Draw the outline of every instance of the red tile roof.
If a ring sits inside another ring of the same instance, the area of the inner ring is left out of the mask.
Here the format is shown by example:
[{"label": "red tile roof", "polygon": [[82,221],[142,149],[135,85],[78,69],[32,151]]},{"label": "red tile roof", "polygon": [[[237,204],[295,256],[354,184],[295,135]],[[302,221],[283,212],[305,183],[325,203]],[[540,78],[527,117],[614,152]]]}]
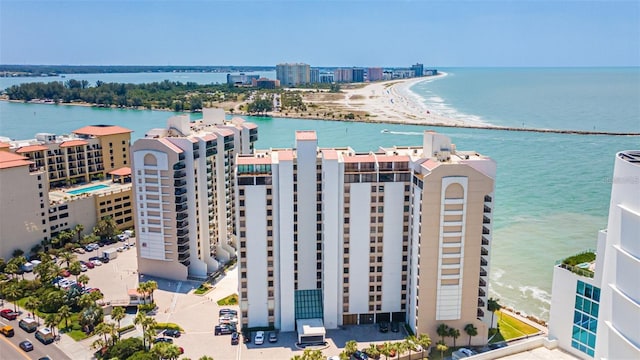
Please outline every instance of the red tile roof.
[{"label": "red tile roof", "polygon": [[369,154],[365,155],[344,156],[342,160],[346,163],[357,163],[362,162],[366,163],[371,162],[375,162],[376,160],[374,155],[373,154]]},{"label": "red tile roof", "polygon": [[89,126],[85,126],[72,132],[76,134],[97,136],[101,136],[118,134],[131,133],[132,130],[122,127],[114,125],[93,125]]},{"label": "red tile roof", "polygon": [[66,141],[60,144],[60,148],[75,146],[87,145],[88,143],[87,141],[83,140],[69,140],[71,141]]},{"label": "red tile roof", "polygon": [[410,160],[409,156],[403,155],[377,155],[377,158],[378,162],[407,162]]},{"label": "red tile roof", "polygon": [[183,153],[183,150],[165,138],[162,138],[157,141],[159,141],[166,146],[172,150],[177,153]]},{"label": "red tile roof", "polygon": [[324,159],[331,160],[336,160],[338,159],[338,155],[336,150],[330,149],[322,149],[322,152]]},{"label": "red tile roof", "polygon": [[217,134],[219,134],[224,137],[235,135],[233,131],[229,129],[217,128],[218,129],[214,130]]},{"label": "red tile roof", "polygon": [[424,168],[425,168],[430,171],[440,165],[440,163],[431,159],[429,159],[427,160],[420,165]]},{"label": "red tile roof", "polygon": [[16,150],[16,153],[25,153],[30,152],[47,150],[48,149],[46,146],[40,145],[28,145],[30,146],[26,146],[19,148],[20,149]]},{"label": "red tile roof", "polygon": [[255,123],[245,122],[247,123],[243,123],[242,126],[249,129],[254,129],[258,127]]},{"label": "red tile roof", "polygon": [[203,141],[210,141],[215,140],[217,139],[216,135],[212,134],[208,134],[200,137]]},{"label": "red tile roof", "polygon": [[117,176],[124,176],[131,175],[131,168],[129,167],[123,167],[109,172],[109,174]]},{"label": "red tile roof", "polygon": [[33,164],[33,161],[28,161],[26,157],[9,152],[3,151],[0,154],[0,169],[2,169],[23,166],[27,166]]},{"label": "red tile roof", "polygon": [[4,142],[0,142],[0,149],[4,148],[8,148],[10,147],[10,143]]},{"label": "red tile roof", "polygon": [[279,150],[281,151],[277,151],[278,155],[278,160],[281,161],[292,161],[294,158],[294,151],[292,150]]}]

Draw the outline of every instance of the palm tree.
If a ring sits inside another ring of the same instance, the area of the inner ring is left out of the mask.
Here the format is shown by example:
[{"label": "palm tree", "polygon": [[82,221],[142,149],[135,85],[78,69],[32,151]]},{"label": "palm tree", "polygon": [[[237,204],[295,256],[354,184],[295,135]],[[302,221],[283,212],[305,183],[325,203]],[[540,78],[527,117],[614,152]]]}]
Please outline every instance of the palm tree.
[{"label": "palm tree", "polygon": [[120,321],[125,318],[126,314],[124,308],[119,306],[113,308],[111,314],[111,318],[116,321],[117,321],[118,328],[120,328]]},{"label": "palm tree", "polygon": [[17,300],[21,298],[23,293],[22,289],[14,282],[11,283],[7,285],[6,285],[3,292],[7,300],[11,302],[14,302],[14,312],[17,312]]},{"label": "palm tree", "polygon": [[146,282],[147,285],[146,289],[149,294],[151,298],[151,301],[153,304],[154,300],[153,295],[154,291],[158,289],[158,285],[156,281],[150,280]]},{"label": "palm tree", "polygon": [[365,349],[365,352],[369,357],[374,358],[374,359],[379,357],[380,356],[380,352],[376,345],[372,343],[371,343],[367,349]]},{"label": "palm tree", "polygon": [[455,349],[456,345],[456,340],[460,335],[460,331],[457,329],[453,328],[449,328],[448,335],[449,336],[453,338],[453,346]]},{"label": "palm tree", "polygon": [[40,300],[35,297],[31,296],[26,299],[26,300],[24,304],[24,308],[33,313],[35,319],[38,320],[38,324],[39,326],[39,321],[37,316],[36,311],[40,305]]},{"label": "palm tree", "polygon": [[438,352],[439,350],[441,354],[441,358],[444,359],[444,353],[448,350],[448,346],[443,342],[445,341],[440,341],[439,343],[438,341],[436,348]]},{"label": "palm tree", "polygon": [[69,268],[70,264],[74,259],[75,261],[76,255],[73,253],[68,251],[64,251],[59,254],[59,256],[61,259],[61,263],[64,262],[66,262],[66,267]]},{"label": "palm tree", "polygon": [[143,304],[146,305],[146,295],[148,287],[148,284],[145,282],[141,283],[139,283],[138,287],[136,290],[138,293],[142,295],[143,299]]},{"label": "palm tree", "polygon": [[389,355],[390,356],[394,349],[392,344],[388,342],[386,342],[382,344],[382,348],[380,349],[380,353],[385,356],[385,359],[388,359]]},{"label": "palm tree", "polygon": [[420,334],[417,338],[417,342],[422,348],[422,356],[424,359],[424,351],[428,349],[431,345],[432,342],[429,335],[427,334]]},{"label": "palm tree", "polygon": [[499,299],[489,298],[487,304],[487,310],[491,312],[492,314],[491,322],[491,326],[489,327],[493,328],[495,311],[499,311],[502,307],[499,303]]},{"label": "palm tree", "polygon": [[109,324],[102,322],[96,326],[94,330],[94,334],[98,336],[104,336],[104,343],[108,345],[107,335],[108,335],[110,331],[108,327],[109,327]]},{"label": "palm tree", "polygon": [[15,278],[16,275],[19,271],[19,267],[15,262],[9,261],[6,265],[4,271],[7,274],[11,275],[12,278]]},{"label": "palm tree", "polygon": [[55,336],[55,330],[60,320],[58,314],[54,313],[47,315],[44,320],[45,326],[50,328]]},{"label": "palm tree", "polygon": [[344,350],[347,355],[350,356],[358,350],[357,346],[357,342],[353,340],[350,340],[345,343],[345,347]]},{"label": "palm tree", "polygon": [[401,354],[407,351],[409,348],[405,341],[401,341],[403,342],[397,342],[393,344],[397,353],[397,359],[399,360]]},{"label": "palm tree", "polygon": [[102,338],[99,338],[92,342],[91,347],[92,349],[97,350],[103,349],[106,345],[106,344]]},{"label": "palm tree", "polygon": [[206,355],[201,357],[197,360],[215,360],[212,357],[208,356],[207,357]]},{"label": "palm tree", "polygon": [[[143,345],[146,349],[146,341],[148,338],[150,342],[155,335],[155,331],[154,328],[156,323],[155,319],[148,317],[143,313],[139,313],[134,320],[134,325],[142,325],[143,337]],[[148,331],[151,330],[151,332]]]},{"label": "palm tree", "polygon": [[411,359],[411,353],[412,351],[416,351],[418,341],[415,335],[410,335],[405,338],[406,349],[409,351],[409,359]]},{"label": "palm tree", "polygon": [[445,343],[444,342],[444,338],[448,336],[449,336],[449,327],[445,324],[443,323],[439,325],[437,329],[437,333],[441,338],[441,342]]},{"label": "palm tree", "polygon": [[71,312],[71,308],[67,305],[64,305],[60,307],[57,312],[61,319],[65,321],[65,329],[68,328],[68,321],[72,314]]},{"label": "palm tree", "polygon": [[81,273],[81,266],[80,262],[76,261],[74,261],[70,264],[69,268],[69,272],[76,277],[76,281],[78,282],[78,275],[82,274]]},{"label": "palm tree", "polygon": [[82,231],[84,230],[84,226],[82,224],[78,224],[74,227],[74,231],[77,236],[78,240],[77,239],[78,243],[80,243],[82,238]]},{"label": "palm tree", "polygon": [[77,282],[83,285],[87,285],[90,279],[88,275],[84,274],[82,274],[77,278]]},{"label": "palm tree", "polygon": [[471,339],[472,337],[477,335],[478,333],[478,331],[476,327],[471,323],[466,325],[465,325],[464,329],[465,333],[469,336],[469,346],[471,346]]},{"label": "palm tree", "polygon": [[95,303],[95,301],[91,298],[90,294],[84,294],[82,295],[81,295],[77,302],[77,305],[81,308],[87,308],[94,305]]}]

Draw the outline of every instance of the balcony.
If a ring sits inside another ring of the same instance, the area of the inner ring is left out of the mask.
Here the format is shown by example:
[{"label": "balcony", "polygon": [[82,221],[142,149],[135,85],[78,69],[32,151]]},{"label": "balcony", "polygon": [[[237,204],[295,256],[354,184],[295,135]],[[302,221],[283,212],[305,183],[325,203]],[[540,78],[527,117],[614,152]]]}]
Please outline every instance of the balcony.
[{"label": "balcony", "polygon": [[481,258],[481,266],[486,266],[488,265],[487,261],[483,258]]},{"label": "balcony", "polygon": [[183,221],[178,221],[176,222],[176,226],[178,229],[182,229],[187,227],[189,224],[190,223],[186,220],[181,220]]},{"label": "balcony", "polygon": [[483,216],[483,224],[490,224],[490,220],[487,216]]},{"label": "balcony", "polygon": [[173,170],[182,170],[186,168],[186,165],[184,163],[180,162],[173,165]]},{"label": "balcony", "polygon": [[189,256],[190,257],[188,252],[186,253],[181,253],[178,255],[178,259],[180,262],[184,261],[189,260]]},{"label": "balcony", "polygon": [[485,269],[483,268],[481,268],[480,271],[480,276],[486,277],[487,275],[487,273]]},{"label": "balcony", "polygon": [[174,187],[180,187],[185,186],[187,182],[186,181],[185,179],[176,179],[178,180],[174,180]]},{"label": "balcony", "polygon": [[485,297],[486,295],[485,291],[483,289],[479,289],[478,294],[479,297]]},{"label": "balcony", "polygon": [[491,208],[485,205],[484,206],[484,213],[491,213]]},{"label": "balcony", "polygon": [[188,235],[182,235],[184,236],[177,237],[177,242],[178,246],[182,246],[189,243],[189,239]]},{"label": "balcony", "polygon": [[187,192],[187,190],[186,189],[181,187],[182,188],[176,188],[174,192],[174,195],[178,196],[179,195],[186,194]]},{"label": "balcony", "polygon": [[483,225],[482,232],[482,233],[486,235],[490,234],[490,230],[484,226]]},{"label": "balcony", "polygon": [[488,246],[489,244],[489,240],[485,237],[483,235],[482,240],[482,245]]},{"label": "balcony", "polygon": [[178,204],[182,204],[186,202],[187,202],[187,196],[176,196],[175,199],[175,203]]},{"label": "balcony", "polygon": [[175,171],[174,174],[174,178],[177,179],[186,177],[186,172],[182,171]]},{"label": "balcony", "polygon": [[188,206],[184,205],[176,205],[175,210],[177,212],[182,212],[188,210]]},{"label": "balcony", "polygon": [[484,202],[490,202],[492,201],[492,197],[488,195],[485,195],[484,200]]},{"label": "balcony", "polygon": [[480,278],[479,281],[479,286],[484,287],[486,287],[486,281],[484,279]]},{"label": "balcony", "polygon": [[189,266],[190,265],[190,261],[188,259],[184,261],[180,261],[181,264],[185,266]]},{"label": "balcony", "polygon": [[178,230],[176,234],[177,234],[178,237],[188,236],[189,232],[188,230]]},{"label": "balcony", "polygon": [[188,216],[188,215],[184,213],[178,213],[176,216],[176,220],[181,221],[179,220],[183,220],[189,217]]},{"label": "balcony", "polygon": [[183,254],[188,252],[190,248],[188,244],[180,246],[178,246],[178,252],[179,254]]},{"label": "balcony", "polygon": [[478,299],[478,307],[483,307],[485,306],[485,302],[481,299]]},{"label": "balcony", "polygon": [[481,248],[481,255],[486,256],[488,255],[488,250],[486,248],[482,247]]},{"label": "balcony", "polygon": [[482,318],[484,317],[484,313],[483,310],[479,309],[477,311],[477,316],[478,318]]}]

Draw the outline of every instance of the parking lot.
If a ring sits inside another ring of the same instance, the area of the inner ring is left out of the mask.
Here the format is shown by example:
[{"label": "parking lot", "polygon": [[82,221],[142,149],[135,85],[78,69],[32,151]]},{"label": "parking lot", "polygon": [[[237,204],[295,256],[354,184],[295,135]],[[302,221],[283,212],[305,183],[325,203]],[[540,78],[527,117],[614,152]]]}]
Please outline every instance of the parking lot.
[{"label": "parking lot", "polygon": [[[218,306],[216,302],[221,299],[237,292],[237,268],[231,270],[215,284],[213,289],[205,295],[196,295],[192,292],[199,287],[200,282],[192,281],[176,281],[151,277],[137,273],[136,247],[118,253],[117,258],[85,272],[90,278],[88,286],[100,289],[104,295],[104,302],[116,305],[123,305],[128,302],[127,290],[137,288],[139,282],[153,280],[158,283],[158,289],[153,293],[157,308],[154,317],[157,322],[171,322],[179,325],[185,330],[179,338],[174,339],[174,344],[184,349],[184,357],[196,359],[204,355],[211,356],[218,360],[258,359],[275,360],[288,359],[298,354],[302,354],[302,350],[296,347],[297,336],[295,332],[278,333],[278,342],[270,343],[267,338],[262,346],[253,343],[254,333],[250,344],[241,342],[237,345],[231,345],[231,335],[214,336],[214,328],[218,323],[218,313],[220,308],[231,308],[239,311],[238,306]],[[398,333],[390,332],[380,333],[375,325],[359,325],[327,330],[327,345],[322,348],[323,354],[327,356],[338,355],[348,340],[357,340],[359,349],[368,347],[370,343],[381,343],[386,341],[401,340],[407,336],[402,327]],[[64,336],[58,346],[73,359],[91,359],[93,351],[90,346],[95,339],[91,338],[78,342]],[[123,243],[119,243],[103,247],[89,253],[77,254],[78,259],[85,261],[94,256],[101,256],[105,249],[121,247]],[[121,327],[132,323],[135,314],[131,313],[121,323]],[[126,334],[122,337],[141,336],[140,330]]]}]

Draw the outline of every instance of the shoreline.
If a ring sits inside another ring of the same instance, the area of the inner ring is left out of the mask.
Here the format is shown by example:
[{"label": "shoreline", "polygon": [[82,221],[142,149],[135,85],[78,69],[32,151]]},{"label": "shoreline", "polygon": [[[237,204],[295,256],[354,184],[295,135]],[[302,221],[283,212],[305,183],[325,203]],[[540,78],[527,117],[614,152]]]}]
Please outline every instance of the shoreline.
[{"label": "shoreline", "polygon": [[[365,113],[365,117],[351,118],[339,118],[324,116],[313,116],[310,112],[304,113],[273,112],[263,117],[280,118],[293,118],[297,119],[370,123],[396,125],[414,125],[453,128],[483,129],[504,131],[584,135],[627,136],[640,136],[640,132],[598,131],[592,130],[560,129],[515,127],[494,125],[481,121],[454,119],[433,113],[410,88],[420,82],[437,80],[445,77],[449,74],[443,72],[438,75],[426,77],[392,80],[370,83],[360,88],[346,89],[335,95],[343,95],[342,99],[335,99],[325,103],[326,107],[333,108],[339,111],[348,111]],[[52,105],[75,106],[128,110],[176,112],[169,109],[153,109],[111,106],[103,106],[80,102],[72,103],[26,102],[35,105]],[[233,112],[225,111],[226,115],[237,116],[257,116],[242,112]],[[11,100],[4,98],[0,100],[11,103],[26,103],[21,100]],[[317,104],[321,101],[316,103],[312,100],[308,100],[308,104]]]}]

